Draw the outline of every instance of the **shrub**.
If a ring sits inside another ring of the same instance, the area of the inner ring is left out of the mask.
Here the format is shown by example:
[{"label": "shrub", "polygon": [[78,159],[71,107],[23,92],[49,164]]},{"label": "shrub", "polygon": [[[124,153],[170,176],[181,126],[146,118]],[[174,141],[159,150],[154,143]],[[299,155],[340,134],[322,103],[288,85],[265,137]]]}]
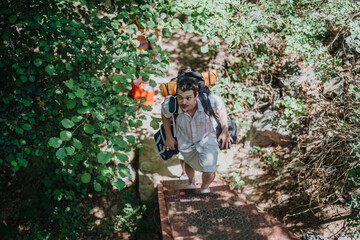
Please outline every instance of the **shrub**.
[{"label": "shrub", "polygon": [[[158,38],[154,33],[158,25],[158,11],[150,5],[151,1],[142,1],[138,4],[128,0],[120,1],[111,4],[101,0],[83,0],[77,1],[65,0],[11,1],[1,1],[0,10],[1,37],[3,42],[0,46],[0,67],[2,71],[0,98],[1,111],[0,116],[1,130],[0,143],[2,147],[0,158],[1,167],[6,171],[14,171],[13,179],[6,179],[7,183],[26,176],[27,186],[33,189],[33,195],[44,193],[49,199],[62,202],[63,210],[67,206],[71,207],[71,211],[54,210],[53,219],[66,226],[68,214],[74,210],[70,203],[85,196],[88,187],[101,192],[108,181],[120,190],[124,188],[125,184],[122,178],[131,175],[127,165],[129,160],[127,154],[134,147],[141,147],[129,130],[141,126],[144,116],[138,117],[136,113],[138,108],[148,110],[152,108],[137,103],[127,95],[133,80],[141,76],[147,80],[151,75],[159,77],[168,66],[167,54],[158,46],[152,50],[141,51],[137,49],[139,42],[136,38],[142,34],[135,23],[135,16],[140,26],[150,31],[147,37],[150,42],[156,42]],[[72,235],[59,229],[63,236]],[[151,79],[150,84],[155,87],[155,82]],[[71,222],[78,221],[71,216]],[[57,207],[57,203],[48,206]]]}]

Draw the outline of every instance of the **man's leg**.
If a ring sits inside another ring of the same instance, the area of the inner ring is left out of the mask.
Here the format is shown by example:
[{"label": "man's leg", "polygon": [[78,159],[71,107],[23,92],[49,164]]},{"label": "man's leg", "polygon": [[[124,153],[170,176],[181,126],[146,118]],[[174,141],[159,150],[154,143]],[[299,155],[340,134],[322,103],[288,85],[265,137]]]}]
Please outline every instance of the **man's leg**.
[{"label": "man's leg", "polygon": [[215,172],[203,172],[202,175],[202,183],[201,188],[204,189],[208,188],[210,184],[211,184],[215,177]]},{"label": "man's leg", "polygon": [[195,172],[193,168],[185,162],[185,170],[187,175],[189,179],[189,183],[195,183]]}]

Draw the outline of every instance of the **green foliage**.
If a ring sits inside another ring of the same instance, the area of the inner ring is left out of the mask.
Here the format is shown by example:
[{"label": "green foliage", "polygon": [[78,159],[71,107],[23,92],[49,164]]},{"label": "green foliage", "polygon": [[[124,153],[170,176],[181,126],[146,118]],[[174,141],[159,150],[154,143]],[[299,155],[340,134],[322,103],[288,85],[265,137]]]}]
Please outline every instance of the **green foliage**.
[{"label": "green foliage", "polygon": [[241,178],[241,174],[239,172],[233,179],[234,183],[233,181],[231,187],[233,190],[234,188],[239,189],[246,184],[245,183]]},{"label": "green foliage", "polygon": [[288,127],[292,127],[298,125],[300,122],[299,118],[301,115],[306,113],[306,110],[303,104],[304,100],[303,99],[299,99],[286,97],[284,100],[281,100],[281,105],[285,107],[283,114],[285,122],[280,122],[282,126]]},{"label": "green foliage", "polygon": [[[360,165],[356,166],[348,172],[348,176],[347,180],[351,188],[355,190],[356,191],[351,192],[351,199],[348,203],[357,213],[358,214],[351,219],[352,226],[356,229],[355,238],[359,238],[360,236],[360,195],[358,189],[359,191],[360,185]],[[360,159],[360,139],[359,137],[354,144],[353,142],[350,147],[352,147],[357,158]],[[353,85],[350,85],[349,88],[350,92],[354,93],[356,101],[360,100],[360,92],[359,88]],[[360,122],[359,117],[358,117],[360,113],[360,108],[355,110],[356,115],[351,117],[352,118],[350,119],[359,124]],[[360,137],[360,133],[358,133],[358,136]]]},{"label": "green foliage", "polygon": [[126,203],[125,207],[123,209],[124,214],[122,215],[117,215],[116,217],[115,224],[115,228],[113,228],[117,231],[122,231],[126,230],[130,232],[132,232],[136,231],[138,224],[142,221],[142,217],[141,213],[146,210],[146,206],[145,205],[132,207],[131,203]]},{"label": "green foliage", "polygon": [[231,82],[230,78],[219,78],[219,81],[211,88],[211,92],[221,97],[227,107],[228,108],[232,105],[232,109],[227,109],[230,113],[229,114],[244,112],[248,106],[255,104],[255,100],[254,93],[257,89],[253,87],[243,89],[239,83],[235,82]]},{"label": "green foliage", "polygon": [[281,167],[282,159],[278,158],[277,156],[273,154],[268,152],[269,151],[264,148],[262,148],[258,146],[254,146],[251,151],[251,153],[253,153],[258,154],[265,163],[272,167],[277,168]]},{"label": "green foliage", "polygon": [[[257,89],[254,87],[250,87],[246,88],[242,87],[240,83],[232,81],[228,78],[219,78],[219,81],[211,88],[211,92],[221,97],[227,109],[228,114],[238,114],[244,112],[251,106],[255,104],[255,100],[254,93]],[[241,135],[246,136],[251,127],[248,121],[237,118],[235,120],[241,134]]]},{"label": "green foliage", "polygon": [[147,208],[145,204],[143,204],[138,200],[140,199],[135,198],[133,193],[128,191],[123,194],[123,202],[125,205],[123,209],[123,214],[117,215],[115,219],[113,222],[114,230],[117,231],[128,231],[132,233],[137,229],[139,224],[143,219],[143,215]]},{"label": "green foliage", "polygon": [[[347,45],[357,51],[360,45],[359,38],[359,25],[356,16],[360,9],[360,2],[353,0],[344,1],[336,0],[323,1],[317,0],[313,1],[303,0],[299,1],[287,0],[278,1],[274,0],[250,1],[224,0],[215,0],[210,2],[206,0],[196,0],[194,1],[178,1],[161,5],[168,11],[177,11],[186,17],[185,23],[180,23],[187,32],[194,32],[200,34],[204,43],[201,51],[205,53],[211,48],[218,46],[222,39],[229,43],[232,49],[242,48],[239,57],[243,59],[251,59],[249,66],[253,69],[263,69],[270,70],[272,58],[284,54],[298,53],[303,56],[306,61],[315,66],[316,72],[321,79],[326,80],[328,76],[333,74],[339,69],[340,61],[327,53],[330,46],[325,45],[323,40],[333,34],[335,41],[339,32],[334,32],[334,28],[344,32],[350,29],[350,34],[347,38]],[[285,49],[278,45],[285,41]],[[244,73],[248,69],[238,66]],[[168,20],[170,25],[174,20]]]},{"label": "green foliage", "polygon": [[[160,14],[156,8],[151,7],[151,1],[142,1],[141,5],[125,0],[109,4],[101,0],[74,1],[66,0],[13,1],[5,0],[0,3],[1,37],[0,66],[2,73],[0,96],[0,106],[2,110],[0,114],[1,131],[0,142],[2,149],[0,156],[2,168],[15,172],[19,171],[27,173],[27,182],[38,182],[34,195],[39,191],[45,192],[50,199],[61,201],[64,206],[84,195],[89,187],[99,192],[109,181],[120,190],[126,185],[116,174],[117,169],[121,169],[120,177],[129,176],[129,171],[125,162],[129,160],[126,155],[138,145],[136,139],[128,133],[131,128],[136,128],[142,125],[142,120],[137,117],[137,108],[150,111],[151,107],[140,105],[135,100],[128,97],[127,93],[133,80],[139,77],[162,76],[168,65],[167,54],[158,45],[155,49],[140,51],[136,47],[140,43],[135,39],[142,34],[135,23],[135,15],[143,28],[149,28],[148,40],[155,43],[158,39],[154,33],[161,23],[157,20]],[[65,216],[73,211],[73,206],[64,216],[59,212],[55,215],[66,224]],[[78,237],[70,233],[67,237]],[[105,149],[115,149],[114,153]],[[114,164],[118,158],[121,162]],[[151,85],[157,84],[152,80]]]}]

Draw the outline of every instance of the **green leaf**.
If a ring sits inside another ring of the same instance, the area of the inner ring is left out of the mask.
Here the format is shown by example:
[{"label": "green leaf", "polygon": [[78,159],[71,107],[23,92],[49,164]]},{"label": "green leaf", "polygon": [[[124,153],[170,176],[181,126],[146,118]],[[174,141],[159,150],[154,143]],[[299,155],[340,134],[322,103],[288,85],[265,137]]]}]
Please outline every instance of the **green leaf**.
[{"label": "green leaf", "polygon": [[172,34],[168,28],[163,28],[162,31],[164,37],[171,37],[172,35]]},{"label": "green leaf", "polygon": [[72,133],[68,131],[64,130],[66,131],[62,131],[61,130],[60,135],[61,140],[66,141],[70,140],[72,136]]},{"label": "green leaf", "polygon": [[98,192],[100,192],[102,188],[102,186],[97,182],[95,182],[94,185],[94,190]]},{"label": "green leaf", "polygon": [[20,79],[24,84],[27,80],[27,77],[23,75],[20,77]]},{"label": "green leaf", "polygon": [[98,153],[97,155],[97,159],[99,163],[106,164],[109,162],[110,162],[112,156],[110,152],[103,151],[103,152]]},{"label": "green leaf", "polygon": [[56,137],[53,137],[49,139],[48,143],[51,147],[58,148],[61,146],[62,142],[62,140]]},{"label": "green leaf", "polygon": [[84,114],[91,110],[93,108],[91,106],[87,106],[85,107],[81,107],[77,109],[77,113],[82,114]]},{"label": "green leaf", "polygon": [[156,87],[157,84],[156,83],[154,80],[150,80],[149,83],[150,86],[152,87]]},{"label": "green leaf", "polygon": [[23,124],[22,127],[23,129],[28,131],[32,129],[32,126],[31,125],[26,123],[27,124]]},{"label": "green leaf", "polygon": [[15,15],[11,15],[9,19],[9,22],[12,24],[16,22],[17,18]]},{"label": "green leaf", "polygon": [[18,134],[23,134],[24,132],[25,131],[21,128],[16,127],[15,130]]},{"label": "green leaf", "polygon": [[68,109],[73,109],[76,105],[76,101],[72,99],[71,99],[67,101],[66,100],[66,105]]},{"label": "green leaf", "polygon": [[152,119],[150,123],[150,126],[155,130],[159,129],[159,122],[153,119]]},{"label": "green leaf", "polygon": [[71,79],[67,81],[66,80],[65,84],[69,89],[73,89],[74,87],[74,81],[75,80]]},{"label": "green leaf", "polygon": [[84,127],[84,131],[89,134],[93,134],[95,131],[93,126],[89,124],[85,124]]},{"label": "green leaf", "polygon": [[42,64],[42,60],[37,58],[34,60],[34,64],[37,68],[38,67]]},{"label": "green leaf", "polygon": [[194,28],[193,25],[189,24],[184,24],[183,27],[184,31],[190,33],[194,32]]},{"label": "green leaf", "polygon": [[81,181],[84,183],[89,183],[91,179],[91,175],[89,173],[85,173],[81,175]]},{"label": "green leaf", "polygon": [[130,169],[126,166],[123,164],[118,164],[117,168],[118,168],[120,176],[123,177],[131,177]]},{"label": "green leaf", "polygon": [[62,124],[64,128],[71,128],[75,125],[74,122],[66,118],[65,118],[61,121],[61,125]]},{"label": "green leaf", "polygon": [[122,153],[117,153],[115,154],[117,159],[122,162],[127,162],[128,160],[128,156]]},{"label": "green leaf", "polygon": [[25,159],[21,159],[23,158],[19,159],[18,164],[19,162],[19,165],[23,167],[27,167],[28,165],[28,161]]},{"label": "green leaf", "polygon": [[201,50],[202,53],[206,53],[210,50],[209,49],[208,45],[204,45],[206,46],[202,46],[200,50]]},{"label": "green leaf", "polygon": [[51,74],[55,73],[55,69],[54,65],[50,64],[48,64],[45,69],[45,70],[49,75],[53,75]]},{"label": "green leaf", "polygon": [[125,186],[125,182],[123,180],[119,179],[115,179],[114,181],[113,179],[112,185],[119,189],[120,190],[122,190]]},{"label": "green leaf", "polygon": [[66,154],[69,156],[72,156],[74,154],[75,150],[75,148],[73,147],[66,147],[65,150],[66,150]]},{"label": "green leaf", "polygon": [[82,144],[78,139],[74,138],[73,138],[73,143],[74,147],[78,149],[82,149]]},{"label": "green leaf", "polygon": [[100,173],[101,173],[101,175],[106,177],[110,176],[114,176],[115,175],[113,169],[110,167],[102,169]]},{"label": "green leaf", "polygon": [[78,32],[78,36],[81,37],[86,37],[85,31],[83,29],[79,29]]},{"label": "green leaf", "polygon": [[158,37],[154,34],[149,37],[147,37],[148,41],[152,43],[153,43],[157,42],[158,38]]},{"label": "green leaf", "polygon": [[67,63],[65,67],[67,69],[65,70],[72,71],[73,69],[73,68],[71,64],[69,63]]},{"label": "green leaf", "polygon": [[86,90],[80,88],[75,91],[75,95],[80,98],[84,96],[87,92]]},{"label": "green leaf", "polygon": [[59,148],[56,153],[56,157],[59,159],[61,159],[67,156],[67,154],[65,148]]},{"label": "green leaf", "polygon": [[15,161],[11,161],[11,165],[14,167],[15,167],[19,164]]},{"label": "green leaf", "polygon": [[82,120],[84,118],[81,116],[73,116],[71,120],[76,123]]},{"label": "green leaf", "polygon": [[114,67],[120,69],[122,67],[122,63],[117,61],[114,63]]},{"label": "green leaf", "polygon": [[118,85],[116,84],[112,86],[112,89],[117,93],[119,93],[121,91],[121,87]]},{"label": "green leaf", "polygon": [[130,144],[136,144],[136,140],[134,136],[130,135],[126,136],[127,139]]},{"label": "green leaf", "polygon": [[118,74],[116,74],[113,76],[113,80],[115,81],[119,81],[123,78],[122,75]]}]

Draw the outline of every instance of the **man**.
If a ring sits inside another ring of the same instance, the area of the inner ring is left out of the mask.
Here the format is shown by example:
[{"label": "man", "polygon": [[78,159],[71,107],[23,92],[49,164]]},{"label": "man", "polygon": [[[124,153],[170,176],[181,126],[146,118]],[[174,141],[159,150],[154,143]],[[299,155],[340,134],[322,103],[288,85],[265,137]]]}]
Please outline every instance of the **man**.
[{"label": "man", "polygon": [[228,132],[227,119],[227,115],[225,107],[220,97],[212,94],[207,95],[214,112],[218,113],[222,128],[222,132],[217,139],[216,134],[216,129],[217,123],[213,116],[209,116],[208,106],[204,106],[204,102],[200,101],[197,81],[192,77],[186,76],[186,73],[177,81],[177,99],[179,107],[175,125],[175,133],[176,139],[172,136],[170,123],[172,115],[169,111],[168,103],[169,97],[165,99],[162,105],[162,119],[166,136],[165,149],[170,150],[174,150],[176,145],[183,156],[185,161],[185,170],[189,179],[189,183],[188,188],[195,188],[195,170],[203,172],[202,177],[201,193],[206,193],[210,192],[209,186],[215,177],[216,165],[219,151],[218,142],[222,141],[222,147],[228,148],[233,140]]}]

